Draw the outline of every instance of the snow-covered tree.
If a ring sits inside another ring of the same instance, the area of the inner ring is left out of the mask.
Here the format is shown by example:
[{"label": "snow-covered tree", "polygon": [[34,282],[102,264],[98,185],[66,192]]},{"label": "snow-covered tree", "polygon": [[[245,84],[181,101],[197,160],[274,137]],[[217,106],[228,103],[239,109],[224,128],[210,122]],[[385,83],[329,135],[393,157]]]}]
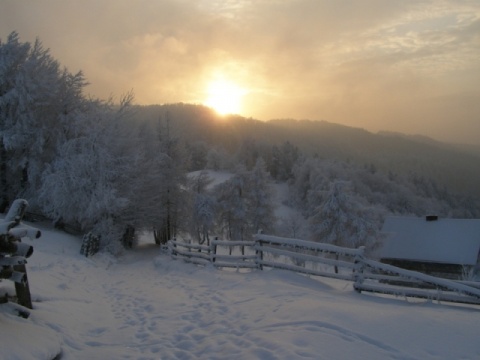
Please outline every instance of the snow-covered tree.
[{"label": "snow-covered tree", "polygon": [[291,179],[293,176],[293,169],[295,165],[300,157],[300,152],[298,148],[287,141],[280,146],[273,146],[271,150],[271,155],[270,160],[267,167],[271,175],[275,179],[285,181]]},{"label": "snow-covered tree", "polygon": [[273,203],[273,193],[269,186],[268,174],[265,170],[265,164],[260,158],[252,171],[248,171],[242,166],[237,167],[234,176],[225,182],[218,185],[214,191],[217,197],[217,222],[222,233],[230,240],[246,240],[250,239],[252,235],[260,230],[271,231],[275,222]]},{"label": "snow-covered tree", "polygon": [[198,141],[191,143],[186,143],[186,150],[188,161],[188,171],[196,171],[201,170],[206,168],[207,162],[208,145],[202,141]]},{"label": "snow-covered tree", "polygon": [[169,240],[174,238],[177,234],[179,229],[186,228],[185,219],[182,215],[186,209],[186,165],[185,156],[180,145],[178,138],[171,133],[169,113],[165,113],[165,123],[162,123],[162,119],[159,119],[157,131],[159,143],[159,153],[162,153],[163,160],[161,163],[162,169],[162,176],[158,180],[158,187],[157,191],[160,197],[158,205],[163,209],[163,215],[157,219],[154,232],[155,242],[158,244],[164,244]]},{"label": "snow-covered tree", "polygon": [[216,195],[217,211],[217,222],[221,232],[228,240],[244,240],[248,235],[247,212],[247,198],[246,190],[248,178],[247,172],[244,167],[237,167],[235,174],[233,177],[215,187],[214,191]]},{"label": "snow-covered tree", "polygon": [[189,230],[190,228],[190,234],[197,240],[199,244],[207,243],[208,246],[210,242],[210,235],[214,228],[215,216],[215,209],[216,205],[214,196],[210,194],[207,188],[211,183],[212,179],[208,177],[207,173],[202,171],[196,176],[190,179],[189,186],[191,192],[192,200],[190,223]]},{"label": "snow-covered tree", "polygon": [[216,170],[214,171],[223,170],[230,168],[230,162],[227,155],[226,151],[222,148],[213,147],[208,150],[206,157],[207,162],[206,167],[207,169]]},{"label": "snow-covered tree", "polygon": [[0,193],[0,212],[4,212],[8,206],[11,199],[12,188],[11,180],[9,176],[10,168],[8,159],[11,156],[7,150],[10,146],[11,142],[5,130],[11,127],[14,121],[13,116],[15,112],[15,108],[14,100],[16,96],[16,80],[19,72],[22,66],[28,57],[30,49],[30,44],[26,43],[20,43],[18,34],[14,32],[8,36],[7,42],[0,41]]},{"label": "snow-covered tree", "polygon": [[14,197],[21,196],[27,198],[33,208],[36,204],[35,192],[41,184],[40,179],[45,166],[51,162],[56,155],[57,145],[68,137],[71,125],[69,115],[83,103],[82,89],[86,84],[81,73],[72,76],[67,70],[61,71],[59,63],[51,57],[49,50],[44,48],[38,39],[33,44],[20,42],[18,34],[14,32],[9,35],[6,43],[0,42],[0,161],[2,172],[0,181],[2,202],[4,205]]},{"label": "snow-covered tree", "polygon": [[265,232],[271,232],[276,221],[274,213],[273,198],[274,194],[270,184],[270,176],[265,168],[265,163],[263,159],[259,158],[248,177],[248,220],[250,224],[251,232],[255,233],[261,230]]},{"label": "snow-covered tree", "polygon": [[131,181],[136,176],[135,159],[136,154],[132,150],[128,140],[131,136],[121,124],[127,110],[128,99],[121,107],[108,102],[91,102],[88,111],[80,114],[77,120],[85,125],[84,131],[60,145],[59,152],[62,156],[56,158],[43,174],[43,185],[39,192],[38,197],[44,212],[53,219],[79,225],[82,229],[101,236],[103,247],[110,247],[111,252],[118,252],[117,245],[127,225],[134,220],[134,215],[129,210],[135,199]]},{"label": "snow-covered tree", "polygon": [[308,227],[308,223],[302,215],[297,212],[292,212],[285,216],[279,218],[278,220],[277,231],[280,236],[299,239],[305,239],[309,237]]},{"label": "snow-covered tree", "polygon": [[372,247],[377,239],[377,231],[379,227],[380,214],[374,208],[363,203],[361,199],[348,192],[349,183],[344,181],[335,181],[328,192],[325,196],[325,200],[318,207],[314,215],[310,217],[310,221],[312,237],[314,241],[329,243],[336,245],[350,247],[357,247],[363,245]]}]

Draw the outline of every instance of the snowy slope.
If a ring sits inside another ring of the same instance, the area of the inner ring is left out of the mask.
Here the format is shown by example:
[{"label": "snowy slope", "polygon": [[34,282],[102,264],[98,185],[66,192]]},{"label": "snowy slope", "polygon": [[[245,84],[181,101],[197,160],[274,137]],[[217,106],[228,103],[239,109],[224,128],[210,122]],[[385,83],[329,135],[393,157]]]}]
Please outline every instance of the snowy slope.
[{"label": "snowy slope", "polygon": [[11,315],[5,305],[0,305],[0,359],[50,359],[61,349],[64,359],[324,359],[480,359],[478,336],[480,330],[480,309],[476,307],[379,297],[354,293],[351,283],[329,279],[315,279],[283,271],[255,271],[244,273],[205,268],[173,260],[154,246],[147,243],[116,261],[102,254],[89,259],[79,256],[80,240],[43,227],[43,237],[33,242],[36,251],[29,260],[28,268],[35,309],[27,320]]}]

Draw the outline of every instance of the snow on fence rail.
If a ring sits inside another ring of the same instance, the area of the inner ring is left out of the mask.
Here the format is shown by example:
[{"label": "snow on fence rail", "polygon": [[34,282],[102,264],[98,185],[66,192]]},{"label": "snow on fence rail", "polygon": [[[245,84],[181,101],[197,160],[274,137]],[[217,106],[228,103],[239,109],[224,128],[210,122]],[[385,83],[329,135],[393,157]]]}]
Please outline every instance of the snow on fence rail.
[{"label": "snow on fence rail", "polygon": [[[216,239],[212,241],[210,245],[204,245],[192,244],[174,240],[169,241],[168,246],[172,257],[181,258],[189,262],[203,265],[210,263],[216,267],[247,268],[255,268],[262,269],[266,267],[288,270],[318,276],[323,276],[347,280],[353,280],[354,258],[363,254],[364,248],[354,249],[342,248],[337,246],[295,239],[284,238],[259,234],[254,236],[254,241],[224,241]],[[240,248],[242,253],[237,254]],[[333,255],[333,258],[327,257]]]},{"label": "snow on fence rail", "polygon": [[[257,268],[256,260],[257,256],[249,251],[245,255],[245,249],[252,249],[255,243],[251,241],[224,241],[215,239],[208,245],[203,245],[187,243],[175,240],[168,241],[168,246],[171,256],[175,258],[181,258],[189,262],[202,265],[212,264],[216,267],[245,268]],[[242,248],[242,254],[233,254],[233,247]]]},{"label": "snow on fence rail", "polygon": [[456,302],[472,304],[480,304],[480,290],[477,284],[440,278],[417,272],[396,267],[365,258],[360,258],[356,265],[354,289],[359,292],[365,291],[400,296],[431,299],[432,300]]},{"label": "snow on fence rail", "polygon": [[456,302],[472,304],[480,304],[480,287],[478,283],[450,280],[436,277],[413,271],[403,269],[368,259],[364,255],[364,246],[357,249],[346,248],[333,245],[302,240],[257,234],[252,241],[224,241],[216,239],[208,245],[191,244],[174,240],[169,241],[168,245],[172,258],[180,258],[192,263],[204,265],[211,264],[216,267],[247,268],[263,269],[265,267],[282,269],[310,275],[353,281],[353,287],[358,292],[370,292],[398,296],[421,298],[442,301]]},{"label": "snow on fence rail", "polygon": [[[346,280],[353,280],[353,273],[355,258],[363,256],[364,250],[363,246],[357,249],[345,248],[329,244],[319,243],[297,239],[285,238],[261,234],[254,235],[255,245],[255,249],[259,255],[258,266],[261,270],[264,266],[268,267],[288,270],[311,275],[328,277]],[[279,255],[293,260],[291,264],[284,261],[278,261]],[[273,255],[267,259],[265,255]]]}]

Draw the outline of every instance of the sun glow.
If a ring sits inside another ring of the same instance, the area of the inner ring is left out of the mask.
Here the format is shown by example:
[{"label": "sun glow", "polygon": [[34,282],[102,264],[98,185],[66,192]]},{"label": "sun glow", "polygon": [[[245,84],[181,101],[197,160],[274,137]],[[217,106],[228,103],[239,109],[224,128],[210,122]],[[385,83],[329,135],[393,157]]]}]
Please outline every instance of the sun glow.
[{"label": "sun glow", "polygon": [[205,105],[209,106],[222,115],[231,114],[239,114],[242,109],[242,98],[245,94],[244,90],[236,84],[230,81],[223,79],[217,79],[209,82],[207,89],[207,98],[205,102]]}]

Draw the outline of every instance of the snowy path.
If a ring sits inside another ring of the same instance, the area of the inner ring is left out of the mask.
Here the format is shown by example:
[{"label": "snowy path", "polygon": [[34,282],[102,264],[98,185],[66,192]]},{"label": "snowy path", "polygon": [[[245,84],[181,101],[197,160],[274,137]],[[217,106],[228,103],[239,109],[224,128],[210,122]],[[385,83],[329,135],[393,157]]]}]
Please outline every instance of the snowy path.
[{"label": "snowy path", "polygon": [[[44,231],[44,237],[34,243],[36,251],[29,262],[29,274],[35,309],[28,320],[19,323],[19,331],[29,326],[42,329],[52,345],[62,348],[63,359],[165,359],[358,359],[471,359],[480,358],[480,346],[477,338],[480,328],[480,309],[465,306],[441,305],[424,302],[411,303],[402,299],[388,299],[355,293],[350,283],[333,280],[318,280],[283,271],[256,271],[245,273],[204,268],[172,260],[153,246],[146,246],[129,253],[117,262],[101,255],[90,260],[78,255],[79,240],[57,233]],[[6,359],[19,359],[14,343],[3,343],[0,335],[0,347],[8,350]]]}]

